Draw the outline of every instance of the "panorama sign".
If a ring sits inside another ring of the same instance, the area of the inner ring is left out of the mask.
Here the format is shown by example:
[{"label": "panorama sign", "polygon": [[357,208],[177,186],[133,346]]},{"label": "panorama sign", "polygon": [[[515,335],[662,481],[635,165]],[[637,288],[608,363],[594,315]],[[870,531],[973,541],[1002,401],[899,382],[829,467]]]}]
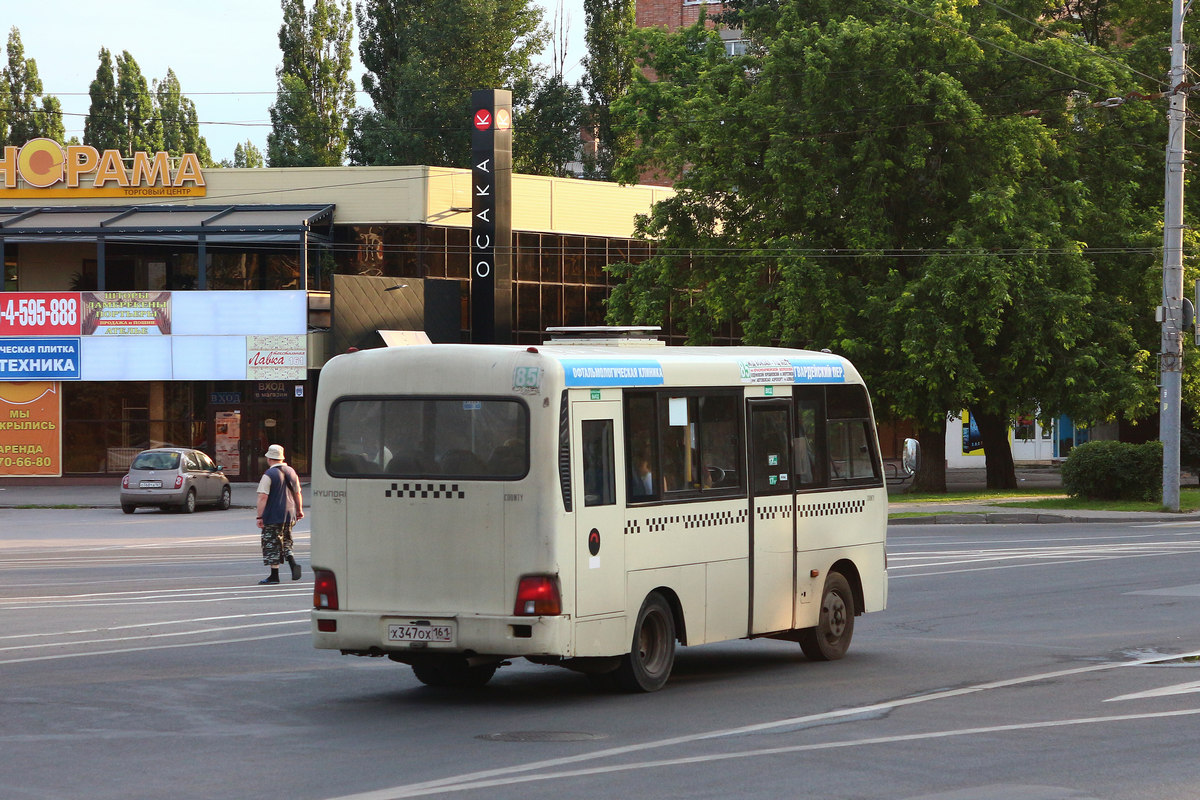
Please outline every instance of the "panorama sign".
[{"label": "panorama sign", "polygon": [[71,197],[192,197],[206,195],[206,186],[197,155],[186,152],[176,160],[163,150],[153,154],[143,151],[136,152],[127,161],[118,150],[100,150],[89,145],[63,145],[46,137],[30,140],[23,147],[5,146],[0,157],[0,198]]}]

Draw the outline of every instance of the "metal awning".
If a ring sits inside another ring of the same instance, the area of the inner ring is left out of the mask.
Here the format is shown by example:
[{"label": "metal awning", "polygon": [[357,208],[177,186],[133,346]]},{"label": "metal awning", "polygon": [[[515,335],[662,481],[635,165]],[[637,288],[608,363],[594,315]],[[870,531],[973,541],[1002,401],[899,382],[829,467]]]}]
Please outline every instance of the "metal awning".
[{"label": "metal awning", "polygon": [[116,242],[158,241],[227,244],[258,242],[322,242],[331,239],[334,205],[227,205],[179,206],[162,205],[132,206],[72,206],[0,208],[0,241],[22,243],[102,240]]}]

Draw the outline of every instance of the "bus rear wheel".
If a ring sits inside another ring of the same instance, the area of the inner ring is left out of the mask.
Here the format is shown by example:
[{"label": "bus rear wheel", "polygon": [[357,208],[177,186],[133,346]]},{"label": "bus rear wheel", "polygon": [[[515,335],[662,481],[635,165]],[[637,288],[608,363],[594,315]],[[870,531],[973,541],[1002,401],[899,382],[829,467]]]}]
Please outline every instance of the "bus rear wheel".
[{"label": "bus rear wheel", "polygon": [[418,680],[427,686],[443,688],[480,688],[488,683],[500,665],[496,662],[471,666],[466,657],[446,656],[421,661],[412,665],[414,673]]},{"label": "bus rear wheel", "polygon": [[854,597],[848,581],[839,572],[830,572],[823,590],[818,626],[799,631],[799,642],[805,656],[814,661],[827,661],[841,659],[848,649],[853,635],[855,612]]},{"label": "bus rear wheel", "polygon": [[621,658],[619,665],[613,676],[618,687],[628,692],[653,692],[665,685],[673,668],[676,636],[673,614],[667,600],[656,591],[648,596],[639,612],[632,640],[630,652]]}]

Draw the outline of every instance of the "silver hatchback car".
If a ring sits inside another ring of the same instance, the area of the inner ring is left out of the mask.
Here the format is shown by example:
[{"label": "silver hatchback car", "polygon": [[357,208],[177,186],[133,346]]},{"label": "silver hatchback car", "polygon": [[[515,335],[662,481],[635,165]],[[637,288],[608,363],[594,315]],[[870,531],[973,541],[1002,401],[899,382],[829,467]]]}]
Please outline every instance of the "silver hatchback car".
[{"label": "silver hatchback car", "polygon": [[124,513],[131,514],[140,506],[153,506],[177,509],[190,514],[199,505],[213,505],[225,511],[231,504],[231,488],[227,475],[203,451],[187,448],[165,447],[144,450],[133,459],[129,471],[122,479],[120,494],[121,507]]}]

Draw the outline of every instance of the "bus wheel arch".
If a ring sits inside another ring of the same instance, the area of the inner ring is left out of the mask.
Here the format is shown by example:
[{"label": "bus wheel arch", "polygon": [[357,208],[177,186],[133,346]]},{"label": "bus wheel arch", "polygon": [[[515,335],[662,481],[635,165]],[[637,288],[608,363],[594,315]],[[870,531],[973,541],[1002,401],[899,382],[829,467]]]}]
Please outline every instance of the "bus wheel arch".
[{"label": "bus wheel arch", "polygon": [[670,677],[674,662],[676,641],[679,637],[677,623],[680,616],[678,599],[669,589],[658,589],[649,593],[642,604],[635,622],[629,652],[622,656],[613,678],[618,687],[628,692],[652,692],[662,688]]},{"label": "bus wheel arch", "polygon": [[865,597],[862,579],[857,566],[853,561],[844,558],[832,564],[828,571],[830,573],[836,572],[842,575],[848,583],[853,594],[855,616],[860,616],[864,612],[865,604]]}]

